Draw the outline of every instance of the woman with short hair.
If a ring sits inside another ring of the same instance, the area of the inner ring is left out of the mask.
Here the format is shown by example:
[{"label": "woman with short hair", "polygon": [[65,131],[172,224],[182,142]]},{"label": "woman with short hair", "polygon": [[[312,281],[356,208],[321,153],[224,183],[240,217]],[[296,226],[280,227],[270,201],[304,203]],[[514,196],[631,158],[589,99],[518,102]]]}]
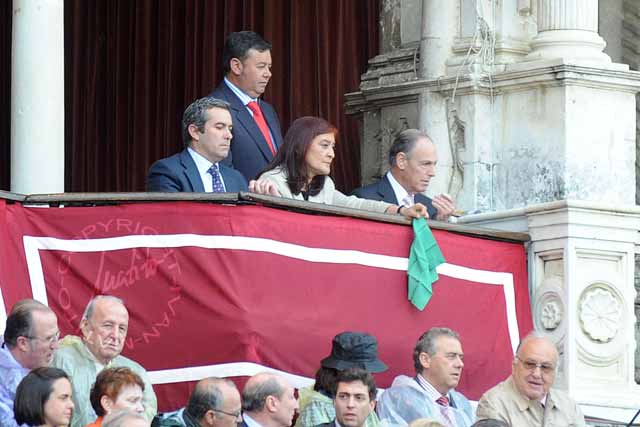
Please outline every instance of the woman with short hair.
[{"label": "woman with short hair", "polygon": [[144,387],[144,382],[137,374],[127,367],[106,368],[98,374],[90,393],[90,402],[98,418],[95,422],[87,425],[87,427],[101,427],[104,416],[123,410],[127,410],[143,414],[144,408],[142,403]]},{"label": "woman with short hair", "polygon": [[17,388],[14,403],[14,416],[18,425],[26,425],[30,427],[42,426],[51,427],[65,427],[70,425],[74,407],[72,396],[72,388],[68,375],[61,369],[49,367],[41,367],[33,370],[23,378]]}]

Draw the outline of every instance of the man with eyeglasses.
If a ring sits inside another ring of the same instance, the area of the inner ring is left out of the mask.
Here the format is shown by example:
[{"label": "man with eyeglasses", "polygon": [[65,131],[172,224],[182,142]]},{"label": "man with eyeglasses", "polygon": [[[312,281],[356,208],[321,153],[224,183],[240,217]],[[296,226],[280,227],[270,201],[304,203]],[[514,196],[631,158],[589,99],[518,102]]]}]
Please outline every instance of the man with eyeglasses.
[{"label": "man with eyeglasses", "polygon": [[128,312],[122,300],[114,296],[100,295],[95,297],[88,303],[80,323],[82,337],[67,335],[60,342],[60,347],[54,356],[53,365],[67,372],[71,378],[75,408],[72,420],[71,427],[83,427],[92,422],[97,418],[90,402],[90,391],[98,373],[107,367],[127,367],[141,377],[145,384],[143,396],[144,415],[150,422],[157,411],[157,400],[146,370],[136,362],[121,355],[127,334],[129,317]]},{"label": "man with eyeglasses", "polygon": [[482,396],[477,409],[477,419],[493,418],[499,419],[517,427],[552,425],[571,427],[578,426],[585,426],[584,418],[578,406],[564,391],[552,388],[555,380],[558,362],[558,352],[553,342],[541,334],[533,333],[527,336],[521,341],[512,364],[512,374],[508,379],[492,388]]},{"label": "man with eyeglasses", "polygon": [[49,307],[33,299],[27,299],[16,302],[7,318],[3,341],[0,348],[0,427],[16,427],[17,423],[14,418],[13,405],[17,386],[30,370],[40,367],[46,367],[50,365],[58,345],[59,331],[56,316]]},{"label": "man with eyeglasses", "polygon": [[265,372],[256,374],[248,380],[243,390],[242,396],[243,418],[242,422],[238,424],[238,427],[287,427],[291,426],[294,415],[298,408],[298,404],[294,394],[294,389],[284,378],[277,374]]},{"label": "man with eyeglasses", "polygon": [[240,395],[234,383],[226,379],[211,377],[198,381],[189,399],[187,406],[176,411],[157,415],[152,422],[152,427],[236,427],[237,423],[242,421],[241,414],[241,402]]},{"label": "man with eyeglasses", "polygon": [[317,425],[317,427],[364,427],[367,419],[374,409],[377,390],[373,376],[368,372],[359,368],[349,368],[349,369],[338,372],[336,390],[334,400],[334,404],[336,416],[334,420],[330,422]]},{"label": "man with eyeglasses", "polygon": [[475,419],[471,406],[467,398],[454,390],[460,379],[463,367],[463,353],[459,335],[448,328],[436,327],[430,329],[420,337],[414,348],[413,357],[416,375],[412,377],[402,375],[394,379],[392,386],[383,393],[378,402],[377,412],[380,420],[391,424],[406,425],[417,419],[424,418],[434,419],[448,427],[469,427]]}]

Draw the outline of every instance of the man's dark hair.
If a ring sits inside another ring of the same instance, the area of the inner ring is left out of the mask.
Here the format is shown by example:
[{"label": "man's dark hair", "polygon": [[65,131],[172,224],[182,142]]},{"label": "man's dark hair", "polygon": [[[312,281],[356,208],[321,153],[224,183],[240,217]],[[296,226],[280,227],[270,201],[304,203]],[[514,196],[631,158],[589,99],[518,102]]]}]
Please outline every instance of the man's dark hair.
[{"label": "man's dark hair", "polygon": [[338,372],[338,370],[321,366],[316,372],[315,377],[314,390],[322,393],[331,397],[335,396],[336,383]]},{"label": "man's dark hair", "polygon": [[266,400],[268,396],[274,396],[279,398],[284,394],[285,389],[278,379],[275,377],[270,377],[263,381],[249,386],[250,387],[245,386],[242,395],[242,405],[243,411],[252,412],[258,412],[263,410]]},{"label": "man's dark hair", "polygon": [[230,380],[218,378],[209,378],[197,385],[191,395],[185,410],[192,418],[198,421],[202,420],[207,411],[220,409],[222,407],[224,398],[220,385],[225,384],[235,389],[235,384]]},{"label": "man's dark hair", "polygon": [[50,396],[53,390],[53,383],[59,379],[65,378],[69,380],[68,375],[61,369],[49,367],[41,367],[33,370],[22,379],[17,388],[14,403],[14,413],[15,419],[18,425],[26,424],[28,426],[40,426],[45,424],[45,418],[44,407]]},{"label": "man's dark hair", "polygon": [[336,394],[340,383],[350,383],[358,381],[362,382],[368,389],[368,393],[371,401],[375,401],[377,393],[375,381],[371,373],[359,368],[350,368],[346,370],[338,372],[336,383]]},{"label": "man's dark hair", "polygon": [[482,419],[484,420],[479,420],[474,423],[471,427],[511,427],[509,424],[501,420],[495,419]]},{"label": "man's dark hair", "polygon": [[390,167],[396,166],[396,155],[402,152],[409,157],[411,152],[413,149],[417,140],[421,138],[426,138],[430,141],[432,141],[428,134],[416,129],[407,129],[397,134],[390,148],[388,158]]},{"label": "man's dark hair", "polygon": [[249,50],[252,49],[262,52],[272,49],[272,45],[266,41],[259,35],[252,31],[231,32],[226,38],[222,56],[222,61],[223,71],[225,75],[230,71],[230,60],[236,58],[243,62],[247,58]]},{"label": "man's dark hair", "polygon": [[460,341],[460,338],[458,334],[449,328],[434,327],[421,335],[416,344],[413,353],[414,366],[418,374],[422,373],[423,369],[420,359],[420,353],[426,353],[432,356],[436,354],[435,341],[442,336],[446,336]]},{"label": "man's dark hair", "polygon": [[17,339],[21,336],[29,338],[33,336],[33,318],[32,313],[37,310],[46,311],[51,311],[48,307],[40,302],[32,299],[25,299],[17,302],[13,307],[7,318],[4,334],[4,341],[9,349],[14,348],[17,344]]},{"label": "man's dark hair", "polygon": [[200,133],[204,133],[205,129],[205,124],[209,118],[208,115],[208,110],[214,108],[218,108],[226,110],[230,112],[230,104],[226,101],[210,97],[205,97],[196,100],[185,109],[182,120],[182,133],[184,146],[188,148],[192,139],[188,129],[191,124],[195,125]]}]

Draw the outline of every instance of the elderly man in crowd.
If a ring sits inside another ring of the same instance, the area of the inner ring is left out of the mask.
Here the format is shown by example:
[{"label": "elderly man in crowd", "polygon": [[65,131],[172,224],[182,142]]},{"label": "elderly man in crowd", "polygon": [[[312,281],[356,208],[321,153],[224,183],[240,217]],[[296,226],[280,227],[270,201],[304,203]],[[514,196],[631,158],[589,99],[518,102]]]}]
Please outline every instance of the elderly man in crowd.
[{"label": "elderly man in crowd", "polygon": [[377,391],[374,379],[371,374],[364,370],[356,368],[351,368],[344,371],[339,372],[337,378],[337,385],[334,400],[335,414],[335,419],[330,422],[318,425],[318,427],[332,427],[336,426],[345,427],[364,427],[367,419],[374,410]]},{"label": "elderly man in crowd", "polygon": [[427,134],[416,129],[408,129],[397,134],[389,152],[389,159],[390,169],[384,177],[372,184],[354,190],[353,194],[361,198],[376,200],[408,207],[416,203],[420,203],[427,207],[429,218],[446,221],[455,211],[454,202],[450,196],[443,194],[436,196],[432,199],[422,194],[427,188],[436,171],[437,155],[435,144]]},{"label": "elderly man in crowd", "polygon": [[404,425],[420,418],[434,419],[449,427],[469,427],[474,421],[473,411],[467,398],[454,390],[458,383],[464,366],[462,348],[458,334],[447,328],[432,328],[420,337],[414,349],[413,355],[416,377],[400,376],[394,379],[392,386],[383,393],[378,403],[378,414],[382,422]]},{"label": "elderly man in crowd", "polygon": [[477,419],[492,418],[503,420],[511,425],[520,427],[545,425],[580,426],[585,426],[584,417],[575,402],[563,391],[551,388],[554,384],[558,362],[558,352],[554,344],[547,337],[534,333],[527,336],[521,341],[512,364],[512,375],[508,378],[485,393],[480,400],[477,410]]},{"label": "elderly man in crowd", "polygon": [[50,365],[53,359],[55,351],[58,347],[59,330],[56,316],[50,308],[33,299],[26,299],[18,302],[14,305],[7,318],[3,341],[0,350],[0,427],[13,427],[18,426],[14,418],[13,405],[17,386],[30,370],[40,367],[46,367]]},{"label": "elderly man in crowd", "polygon": [[152,422],[152,427],[236,427],[237,423],[242,421],[241,413],[242,411],[240,395],[233,381],[212,377],[198,381],[189,399],[187,406],[173,412],[157,415]]},{"label": "elderly man in crowd", "polygon": [[75,406],[71,427],[83,427],[96,419],[96,415],[90,403],[90,391],[98,373],[106,367],[127,367],[140,376],[145,384],[143,397],[144,415],[150,421],[157,412],[157,400],[145,369],[137,363],[121,355],[127,334],[129,317],[128,312],[122,300],[112,296],[96,296],[88,304],[83,315],[80,325],[83,337],[68,335],[60,343],[60,347],[54,358],[53,366],[60,368],[67,372],[71,378],[73,390],[73,398]]},{"label": "elderly man in crowd", "polygon": [[242,395],[243,421],[237,425],[240,427],[287,427],[291,426],[295,412],[298,408],[298,404],[294,394],[294,390],[290,384],[283,378],[277,374],[269,373],[259,373],[249,379],[244,388]]}]

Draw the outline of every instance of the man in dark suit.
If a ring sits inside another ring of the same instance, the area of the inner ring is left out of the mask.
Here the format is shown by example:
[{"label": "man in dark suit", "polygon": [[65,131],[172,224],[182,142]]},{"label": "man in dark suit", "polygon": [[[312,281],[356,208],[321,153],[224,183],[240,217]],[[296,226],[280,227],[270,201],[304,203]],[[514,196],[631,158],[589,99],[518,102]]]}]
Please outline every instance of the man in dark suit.
[{"label": "man in dark suit", "polygon": [[287,427],[291,426],[295,412],[298,408],[298,404],[294,394],[294,389],[284,378],[276,374],[266,372],[257,374],[250,378],[244,387],[242,395],[243,420],[237,427]]},{"label": "man in dark suit", "polygon": [[182,127],[182,132],[185,149],[181,152],[170,157],[159,160],[150,167],[147,179],[147,191],[166,192],[236,192],[248,190],[245,178],[237,171],[220,163],[228,155],[232,138],[232,122],[229,104],[225,101],[212,98],[201,98],[189,105],[183,114]]},{"label": "man in dark suit", "polygon": [[229,34],[226,40],[222,56],[225,78],[209,96],[225,100],[231,105],[231,113],[234,126],[233,131],[234,142],[230,154],[225,163],[232,166],[244,175],[247,180],[255,179],[273,158],[277,150],[282,144],[282,135],[277,114],[271,105],[259,99],[264,92],[271,77],[271,44],[262,39],[259,35],[251,31],[242,31]]},{"label": "man in dark suit", "polygon": [[377,392],[375,382],[372,375],[367,371],[357,368],[349,368],[351,369],[339,372],[337,378],[337,385],[334,400],[334,404],[336,416],[335,420],[324,424],[320,424],[315,427],[334,427],[338,425],[341,427],[364,427],[365,421],[375,407],[375,401]]},{"label": "man in dark suit", "polygon": [[241,404],[240,395],[234,383],[227,379],[211,377],[200,380],[196,385],[189,399],[187,406],[172,412],[157,414],[153,420],[151,427],[236,427],[238,422],[241,418]]},{"label": "man in dark suit", "polygon": [[389,157],[390,169],[384,177],[369,185],[354,190],[352,194],[362,198],[383,201],[404,206],[410,206],[417,202],[426,206],[430,218],[445,221],[455,212],[455,205],[453,200],[449,195],[443,194],[437,196],[432,199],[422,194],[427,188],[431,179],[435,176],[435,169],[437,161],[437,155],[435,145],[427,134],[416,129],[407,129],[397,135],[389,151]]}]

